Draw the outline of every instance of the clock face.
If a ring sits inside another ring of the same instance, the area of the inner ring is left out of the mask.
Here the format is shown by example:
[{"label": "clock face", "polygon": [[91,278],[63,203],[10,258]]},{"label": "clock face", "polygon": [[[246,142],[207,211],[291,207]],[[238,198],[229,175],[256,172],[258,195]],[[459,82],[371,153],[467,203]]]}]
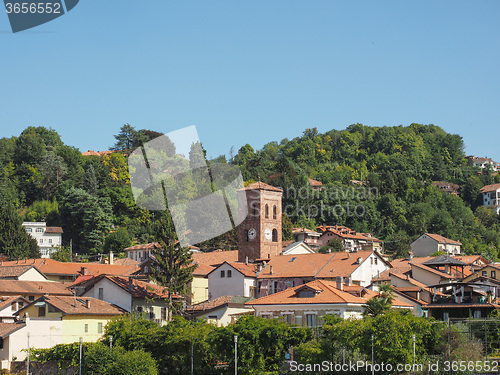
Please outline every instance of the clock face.
[{"label": "clock face", "polygon": [[271,229],[267,228],[265,231],[265,237],[268,241],[269,240],[272,238],[272,233]]},{"label": "clock face", "polygon": [[249,229],[248,234],[249,239],[252,240],[256,238],[256,230],[254,228],[250,228],[252,229]]}]

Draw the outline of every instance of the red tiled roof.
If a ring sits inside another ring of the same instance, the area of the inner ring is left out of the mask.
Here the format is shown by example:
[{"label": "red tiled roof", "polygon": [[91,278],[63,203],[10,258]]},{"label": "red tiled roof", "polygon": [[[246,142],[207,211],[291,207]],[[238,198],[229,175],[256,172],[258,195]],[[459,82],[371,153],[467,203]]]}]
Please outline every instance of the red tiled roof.
[{"label": "red tiled roof", "polygon": [[32,281],[10,280],[0,280],[0,295],[13,295],[11,294],[20,295],[27,295],[32,294],[37,295],[41,294],[60,295],[71,295],[72,293],[68,290],[64,284],[56,282],[46,281]]},{"label": "red tiled roof", "polygon": [[421,269],[422,269],[440,276],[440,277],[448,279],[454,279],[455,277],[442,271],[441,271],[425,265],[416,263],[411,265]]},{"label": "red tiled roof", "polygon": [[50,233],[57,234],[61,234],[63,233],[63,229],[60,227],[46,227],[45,233],[48,234],[52,234]]},{"label": "red tiled roof", "polygon": [[125,310],[108,302],[90,297],[77,297],[75,300],[75,296],[44,296],[19,310],[14,314],[21,316],[21,312],[38,302],[43,301],[54,307],[65,315],[121,315],[127,312]]},{"label": "red tiled roof", "polygon": [[139,262],[130,258],[118,258],[113,260],[113,265],[132,266],[138,266],[139,264]]},{"label": "red tiled roof", "polygon": [[157,249],[161,247],[159,243],[157,242],[153,242],[155,243],[141,244],[135,245],[124,249],[124,251],[135,250],[150,250]]},{"label": "red tiled roof", "polygon": [[449,244],[462,245],[460,242],[449,239],[440,235],[436,234],[425,233],[425,234],[439,243]]},{"label": "red tiled roof", "polygon": [[100,157],[104,155],[109,155],[116,152],[121,153],[123,153],[123,151],[118,150],[100,151],[89,150],[87,151],[82,153],[82,156],[98,156]]},{"label": "red tiled roof", "polygon": [[0,266],[0,278],[16,278],[22,275],[32,268],[37,268],[32,265],[16,265],[8,266],[2,265],[4,266]]},{"label": "red tiled roof", "polygon": [[309,178],[308,180],[310,185],[313,186],[321,186],[323,185],[322,182]]},{"label": "red tiled roof", "polygon": [[[360,251],[355,253],[340,252],[325,254],[316,253],[312,254],[282,255],[272,258],[267,265],[258,276],[258,279],[288,278],[303,277],[332,278],[338,276],[342,276],[349,277],[357,267],[358,269],[357,258],[367,259],[374,251]],[[271,265],[272,267],[272,275],[271,272]]]},{"label": "red tiled roof", "polygon": [[35,266],[39,270],[46,275],[78,275],[82,274],[82,269],[83,267],[86,274],[91,274],[95,276],[101,274],[123,275],[127,275],[131,274],[139,269],[139,266],[127,265],[116,265],[89,263],[61,262],[48,258],[44,258],[40,259],[28,259],[16,261],[8,261],[0,263],[0,268],[4,266],[31,265]]},{"label": "red tiled roof", "polygon": [[496,191],[500,189],[500,183],[498,184],[487,185],[480,189],[480,192],[483,193],[491,192]]},{"label": "red tiled roof", "polygon": [[278,192],[282,192],[282,189],[264,183],[259,181],[252,184],[241,189],[239,190],[266,190]]},{"label": "red tiled roof", "polygon": [[0,297],[0,310],[4,308],[6,306],[10,306],[10,304],[18,299],[22,299],[24,302],[28,303],[28,300],[19,295],[16,295],[12,296],[4,296]]},{"label": "red tiled roof", "polygon": [[238,250],[225,251],[219,250],[214,251],[202,253],[193,253],[192,256],[193,262],[202,265],[213,266],[217,266],[221,264],[225,261],[232,262],[237,262],[238,258]]},{"label": "red tiled roof", "polygon": [[[129,293],[136,298],[146,298],[155,299],[161,298],[163,299],[168,297],[168,293],[165,287],[132,278],[112,275],[102,275],[87,281],[83,281],[86,291],[88,290],[99,281],[105,278]],[[177,295],[173,295],[173,298],[183,298]],[[132,281],[130,289],[129,279]]]},{"label": "red tiled roof", "polygon": [[[336,282],[325,280],[315,280],[300,286],[289,288],[283,291],[266,296],[246,303],[246,305],[271,305],[294,304],[339,304],[350,303],[362,305],[366,303],[371,298],[379,294],[366,288],[367,294],[363,297],[357,297],[348,292],[337,289]],[[313,297],[301,298],[297,296],[297,291],[304,288],[309,288],[316,292]],[[411,305],[399,300],[394,300],[393,306],[407,307],[411,307]]]},{"label": "red tiled roof", "polygon": [[328,226],[324,225],[322,226],[318,226],[317,229],[320,232],[324,234],[329,232],[339,237],[347,239],[354,239],[367,241],[374,242],[382,242],[382,241],[373,236],[371,233],[365,233],[357,232],[347,227],[335,225],[336,226]]},{"label": "red tiled roof", "polygon": [[0,338],[4,339],[16,331],[26,326],[26,324],[24,323],[19,322],[15,323],[0,323]]},{"label": "red tiled roof", "polygon": [[309,233],[315,235],[319,235],[319,233],[313,230],[307,229],[309,228],[300,227],[298,228],[294,228],[292,229],[292,233],[296,234],[297,233]]},{"label": "red tiled roof", "polygon": [[196,267],[193,272],[193,275],[198,276],[206,276],[215,269],[214,267],[202,264],[196,264]]},{"label": "red tiled roof", "polygon": [[[237,262],[224,262],[232,267],[236,270],[237,270],[245,276],[248,277],[256,277],[256,265],[252,264],[248,264]],[[214,268],[212,271],[216,270]]]}]

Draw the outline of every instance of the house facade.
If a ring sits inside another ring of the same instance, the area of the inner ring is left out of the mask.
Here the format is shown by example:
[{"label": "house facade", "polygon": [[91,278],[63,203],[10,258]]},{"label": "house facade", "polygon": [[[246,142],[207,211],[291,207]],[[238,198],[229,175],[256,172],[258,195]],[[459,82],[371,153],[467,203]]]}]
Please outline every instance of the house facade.
[{"label": "house facade", "polygon": [[[300,286],[289,288],[283,291],[245,303],[256,311],[254,315],[270,319],[280,318],[289,323],[314,328],[322,325],[322,318],[327,315],[332,315],[346,319],[352,318],[359,319],[363,317],[364,304],[371,298],[379,294],[360,286],[352,286],[344,285],[341,278],[337,281],[323,280],[315,280]],[[392,305],[396,308],[403,308],[412,309],[412,305],[396,299]]]},{"label": "house facade", "polygon": [[373,250],[382,251],[382,241],[373,236],[371,233],[361,233],[344,226],[334,225],[336,226],[320,226],[316,228],[321,234],[319,238],[319,246],[327,245],[333,240],[337,239],[341,240],[344,250],[350,252],[361,251],[363,250],[368,251]]},{"label": "house facade", "polygon": [[483,205],[486,207],[492,207],[498,215],[500,212],[500,184],[494,184],[492,185],[487,185],[480,189],[483,196]]},{"label": "house facade", "polygon": [[54,253],[59,250],[62,245],[62,237],[63,231],[61,227],[47,227],[45,222],[23,222],[22,224],[25,228],[26,232],[32,236],[37,242],[39,247],[42,258],[50,258],[50,255]]},{"label": "house facade", "polygon": [[209,300],[213,300],[225,296],[256,297],[256,266],[252,264],[248,264],[236,262],[224,262],[208,274],[208,286]]},{"label": "house facade", "polygon": [[446,253],[451,256],[459,255],[461,251],[461,243],[447,238],[440,235],[436,234],[425,233],[416,240],[411,244],[411,250],[415,256],[420,257],[427,257],[436,252],[441,251]]},{"label": "house facade", "polygon": [[470,165],[481,168],[482,169],[486,168],[487,165],[491,166],[492,170],[495,171],[499,171],[500,169],[500,163],[494,161],[490,158],[470,156],[465,157],[468,161],[469,165]]}]

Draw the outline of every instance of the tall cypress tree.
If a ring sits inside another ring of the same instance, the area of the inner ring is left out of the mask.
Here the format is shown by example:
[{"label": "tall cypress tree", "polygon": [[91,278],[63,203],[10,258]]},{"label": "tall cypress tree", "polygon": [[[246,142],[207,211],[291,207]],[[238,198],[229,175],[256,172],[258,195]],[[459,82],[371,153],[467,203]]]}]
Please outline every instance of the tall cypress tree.
[{"label": "tall cypress tree", "polygon": [[0,204],[0,250],[7,256],[9,260],[14,260],[20,258],[39,258],[40,254],[37,241],[28,234],[22,224],[22,220],[12,203],[8,202],[9,203]]},{"label": "tall cypress tree", "polygon": [[193,272],[196,266],[192,262],[191,253],[187,247],[181,248],[178,242],[171,216],[168,210],[158,215],[160,216],[156,223],[155,233],[157,244],[152,252],[153,256],[151,260],[151,270],[152,274],[151,278],[160,285],[165,287],[168,294],[167,302],[168,310],[167,321],[171,320],[173,310],[180,307],[175,305],[173,299],[174,294],[184,295],[187,293],[189,284],[193,278]]}]

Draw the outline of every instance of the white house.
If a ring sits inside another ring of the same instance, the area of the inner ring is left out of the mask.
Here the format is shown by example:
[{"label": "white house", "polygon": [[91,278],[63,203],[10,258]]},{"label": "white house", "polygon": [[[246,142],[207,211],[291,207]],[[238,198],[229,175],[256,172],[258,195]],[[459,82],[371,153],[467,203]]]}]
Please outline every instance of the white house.
[{"label": "white house", "polygon": [[16,319],[15,318],[15,314],[17,311],[30,303],[27,299],[19,295],[17,296],[0,296],[0,323],[14,323]]},{"label": "white house", "polygon": [[293,255],[304,254],[308,254],[317,253],[313,249],[304,242],[295,242],[282,249],[281,254],[282,255]]},{"label": "white house", "polygon": [[421,257],[425,256],[429,256],[434,253],[438,251],[442,251],[446,253],[451,256],[455,256],[460,254],[461,250],[461,243],[447,238],[437,234],[426,233],[422,235],[411,244],[411,250],[415,256]]},{"label": "white house", "polygon": [[6,265],[0,264],[0,280],[10,280],[33,281],[48,281],[47,277],[41,272],[33,265],[26,264],[20,265]]},{"label": "white house", "polygon": [[[341,276],[337,281],[323,280],[315,280],[303,285],[289,288],[283,291],[245,303],[254,309],[256,316],[268,318],[281,318],[290,323],[314,328],[322,325],[322,317],[326,315],[332,315],[347,319],[352,318],[357,319],[361,318],[364,310],[363,305],[371,298],[379,294],[361,286],[344,285]],[[394,308],[414,309],[411,304],[395,299],[393,303]]]},{"label": "white house", "polygon": [[239,316],[247,314],[253,314],[253,310],[250,306],[246,306],[245,303],[254,299],[253,297],[231,296],[223,296],[210,301],[206,301],[192,306],[186,311],[194,318],[201,318],[219,326],[226,326],[238,319]]},{"label": "white house", "polygon": [[500,169],[500,163],[494,161],[490,158],[479,157],[471,156],[467,156],[466,159],[468,159],[469,164],[479,168],[483,169],[488,165],[490,165],[493,171],[499,171]]},{"label": "white house", "polygon": [[500,184],[494,184],[492,185],[487,185],[485,186],[480,190],[483,195],[483,205],[487,207],[492,207],[494,208],[496,213],[499,214],[500,212]]},{"label": "white house", "polygon": [[209,300],[213,300],[223,296],[233,296],[254,297],[256,292],[256,270],[255,265],[236,262],[228,262],[226,261],[217,267],[208,274],[208,286]]},{"label": "white house", "polygon": [[55,252],[61,247],[62,243],[62,237],[63,231],[61,227],[47,227],[45,222],[23,222],[22,224],[25,228],[27,233],[28,233],[37,241],[40,251],[42,258],[50,258],[50,255]]},{"label": "white house", "polygon": [[303,242],[312,248],[319,248],[321,245],[319,241],[319,238],[321,234],[315,231],[305,228],[302,227],[298,228],[293,228],[292,230],[292,234],[295,242]]},{"label": "white house", "polygon": [[[159,323],[164,323],[167,318],[167,307],[166,300],[168,294],[163,287],[128,277],[107,275],[102,275],[89,279],[85,279],[72,287],[76,289],[77,296],[92,297],[115,305],[127,311],[145,315],[149,320],[153,320]],[[182,300],[181,296],[174,295],[173,299],[178,301]]]}]

